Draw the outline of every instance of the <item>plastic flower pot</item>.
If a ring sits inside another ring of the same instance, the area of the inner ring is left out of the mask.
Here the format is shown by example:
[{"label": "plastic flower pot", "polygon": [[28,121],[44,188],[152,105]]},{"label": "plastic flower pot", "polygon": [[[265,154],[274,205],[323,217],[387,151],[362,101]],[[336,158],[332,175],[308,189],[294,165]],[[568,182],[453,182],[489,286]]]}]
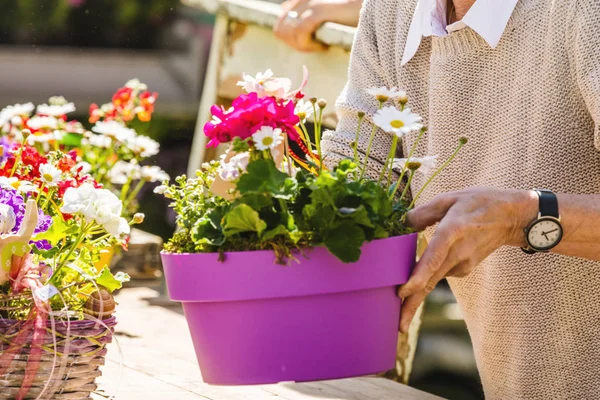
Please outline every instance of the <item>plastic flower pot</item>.
[{"label": "plastic flower pot", "polygon": [[396,286],[407,282],[415,262],[417,234],[372,241],[363,246],[360,261],[345,265],[323,248],[317,248],[297,257],[299,262],[284,266],[276,264],[273,251],[261,251],[226,253],[223,263],[214,253],[186,254],[162,253],[165,276],[171,300],[181,302],[187,319],[203,379],[207,383],[224,385],[261,384],[289,381],[307,381],[342,378],[383,372],[394,368],[401,303],[396,294]]}]

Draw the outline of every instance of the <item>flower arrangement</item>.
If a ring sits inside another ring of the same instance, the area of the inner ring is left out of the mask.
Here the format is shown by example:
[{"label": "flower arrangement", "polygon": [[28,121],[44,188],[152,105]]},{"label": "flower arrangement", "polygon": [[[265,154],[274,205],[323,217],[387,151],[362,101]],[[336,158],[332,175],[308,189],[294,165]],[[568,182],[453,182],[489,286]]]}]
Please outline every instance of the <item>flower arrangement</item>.
[{"label": "flower arrangement", "polygon": [[[142,222],[145,217],[137,212],[136,195],[146,182],[169,179],[158,166],[139,166],[142,161],[158,152],[158,144],[150,138],[140,135],[128,125],[135,121],[144,123],[150,120],[157,94],[148,92],[145,85],[133,79],[117,92],[111,102],[100,107],[91,105],[90,123],[94,124],[89,132],[79,121],[67,119],[67,114],[75,110],[74,105],[61,97],[52,97],[48,103],[35,107],[31,103],[9,106],[0,111],[1,154],[0,161],[0,376],[5,375],[13,360],[23,351],[29,352],[28,361],[16,398],[23,398],[34,385],[33,379],[45,352],[59,354],[56,345],[60,341],[63,357],[76,357],[89,352],[91,346],[100,351],[112,334],[114,303],[111,293],[129,279],[128,274],[111,272],[103,257],[110,248],[127,247],[131,226]],[[70,323],[74,329],[87,340],[72,341]],[[97,322],[89,326],[84,324],[89,318]],[[92,381],[98,374],[92,371],[88,377]],[[54,350],[43,344],[55,343]],[[53,391],[45,387],[48,397]],[[9,374],[7,379],[12,382],[14,377]],[[97,363],[88,368],[96,370]],[[52,320],[52,329],[46,327]]]},{"label": "flower arrangement", "polygon": [[[191,178],[180,175],[171,186],[167,182],[155,190],[172,200],[179,229],[164,249],[171,253],[219,253],[222,260],[227,252],[273,249],[280,264],[294,258],[294,253],[306,248],[323,245],[342,262],[355,262],[360,258],[362,245],[366,242],[412,232],[405,222],[407,212],[413,208],[423,189],[410,199],[407,191],[416,172],[430,175],[425,186],[454,158],[466,141],[461,139],[453,156],[435,171],[436,156],[418,158],[414,154],[416,145],[426,131],[420,116],[407,107],[408,98],[405,93],[394,88],[374,88],[368,91],[376,99],[379,109],[372,117],[373,126],[365,156],[359,156],[357,145],[366,114],[359,111],[353,158],[343,160],[329,170],[321,147],[322,117],[326,102],[315,98],[305,100],[302,90],[307,82],[307,72],[299,89],[292,91],[290,79],[274,77],[270,70],[253,77],[245,74],[239,85],[247,91],[233,101],[231,108],[212,107],[212,119],[203,129],[209,139],[208,146],[229,144],[229,151],[220,160],[208,163]],[[367,177],[367,162],[377,127],[392,135],[392,145],[386,162],[376,181]],[[405,159],[395,159],[399,138],[410,132],[418,132],[418,138]],[[314,122],[312,131],[307,121],[311,116]]]}]

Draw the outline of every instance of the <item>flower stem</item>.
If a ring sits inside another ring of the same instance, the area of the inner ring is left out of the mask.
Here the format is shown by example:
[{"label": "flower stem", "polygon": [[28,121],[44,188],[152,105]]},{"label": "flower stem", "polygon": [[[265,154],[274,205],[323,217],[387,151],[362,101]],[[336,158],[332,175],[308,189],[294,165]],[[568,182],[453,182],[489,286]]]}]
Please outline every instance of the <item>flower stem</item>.
[{"label": "flower stem", "polygon": [[[427,129],[423,128],[420,131],[418,136],[413,144],[409,153],[406,159],[406,163],[408,163],[414,152],[419,142],[423,136]],[[406,173],[407,169],[406,167],[403,167],[401,174],[398,179],[396,187],[394,191],[390,197],[390,199],[393,199],[400,185],[400,184]]]},{"label": "flower stem", "polygon": [[[373,121],[373,126],[372,130],[365,155],[365,158],[362,170],[358,181],[362,180],[366,171],[369,158],[370,152],[375,134],[376,132],[377,126]],[[381,109],[384,103],[385,102],[379,101],[379,105],[378,109]]]},{"label": "flower stem", "polygon": [[53,277],[57,276],[58,271],[65,265],[70,258],[74,252],[79,246],[84,239],[87,232],[93,223],[88,224],[90,225],[85,225],[78,236],[70,249],[66,255],[60,263],[55,269],[53,273]]},{"label": "flower stem", "polygon": [[42,181],[42,186],[40,188],[38,195],[36,199],[36,202],[39,206],[39,203],[41,196],[44,191],[45,187],[45,183],[43,182]]},{"label": "flower stem", "polygon": [[354,161],[357,165],[359,164],[358,155],[358,143],[360,135],[362,124],[364,119],[364,115],[363,115],[359,117],[357,128],[354,145]]},{"label": "flower stem", "polygon": [[381,181],[389,170],[391,170],[393,165],[393,159],[396,153],[396,151],[398,143],[398,136],[394,134],[392,140],[392,145],[388,154],[385,165],[382,169],[377,183],[381,183]]},{"label": "flower stem", "polygon": [[127,205],[136,198],[136,197],[146,182],[144,179],[140,179],[140,180],[135,187],[128,197],[124,205],[127,210],[126,204]]},{"label": "flower stem", "polygon": [[431,177],[426,181],[417,194],[413,199],[408,208],[411,209],[415,204],[418,199],[426,188],[440,172],[444,170],[457,155],[466,142],[466,141],[461,140],[458,146],[454,152],[443,165],[439,167]]},{"label": "flower stem", "polygon": [[303,132],[306,138],[306,141],[307,147],[310,153],[313,154],[312,145],[312,141],[305,124],[301,120],[300,125],[301,129]]},{"label": "flower stem", "polygon": [[414,176],[416,172],[415,170],[411,170],[410,173],[407,183],[400,197],[399,201],[401,202],[407,194],[411,184]]}]

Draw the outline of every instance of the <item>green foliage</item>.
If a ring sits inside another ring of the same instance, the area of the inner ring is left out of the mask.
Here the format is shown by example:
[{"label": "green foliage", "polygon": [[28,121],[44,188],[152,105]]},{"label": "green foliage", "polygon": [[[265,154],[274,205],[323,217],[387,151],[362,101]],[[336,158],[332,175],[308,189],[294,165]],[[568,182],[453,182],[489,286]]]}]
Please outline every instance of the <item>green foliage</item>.
[{"label": "green foliage", "polygon": [[[177,178],[175,184],[167,188],[165,195],[173,201],[171,205],[177,213],[178,230],[165,247],[165,251],[179,253],[248,251],[269,249],[274,250],[280,263],[286,263],[294,257],[294,252],[308,247],[323,245],[334,255],[344,262],[354,262],[359,259],[362,245],[367,241],[405,233],[407,229],[401,221],[389,222],[395,216],[388,194],[377,182],[355,179],[359,172],[357,165],[349,160],[343,160],[333,172],[324,171],[318,176],[305,171],[299,171],[294,178],[279,170],[272,159],[260,155],[248,163],[247,171],[237,180],[235,199],[230,202],[211,193],[210,188],[216,176],[218,163],[205,164],[192,180],[184,176]],[[235,145],[243,149],[245,142],[237,141]]]},{"label": "green foliage", "polygon": [[128,274],[121,272],[116,273],[114,276],[108,267],[104,267],[101,271],[99,275],[95,279],[97,284],[104,287],[111,292],[118,289],[122,288],[123,283],[127,282],[131,279]]}]

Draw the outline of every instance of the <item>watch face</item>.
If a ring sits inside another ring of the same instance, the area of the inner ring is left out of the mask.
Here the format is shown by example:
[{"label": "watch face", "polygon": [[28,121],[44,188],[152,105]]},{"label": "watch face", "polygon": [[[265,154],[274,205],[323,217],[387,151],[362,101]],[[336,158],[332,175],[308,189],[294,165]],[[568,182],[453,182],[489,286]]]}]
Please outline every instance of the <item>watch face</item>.
[{"label": "watch face", "polygon": [[556,246],[563,236],[562,228],[559,222],[551,218],[542,218],[535,222],[529,230],[527,237],[527,241],[531,247],[537,250],[548,250]]}]

